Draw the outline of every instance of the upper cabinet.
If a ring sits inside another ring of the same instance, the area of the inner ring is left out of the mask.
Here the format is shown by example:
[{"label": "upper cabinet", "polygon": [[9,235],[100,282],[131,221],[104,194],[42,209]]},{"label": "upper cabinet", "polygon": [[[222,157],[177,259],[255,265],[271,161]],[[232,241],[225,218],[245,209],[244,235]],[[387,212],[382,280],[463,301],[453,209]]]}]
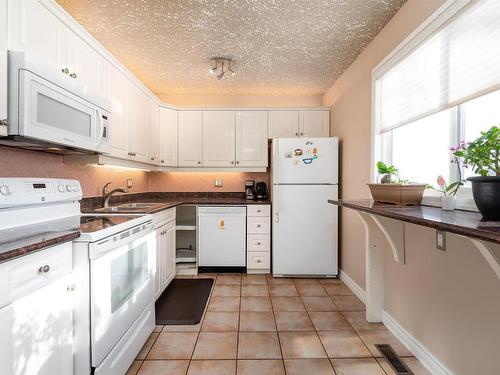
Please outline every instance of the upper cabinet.
[{"label": "upper cabinet", "polygon": [[153,100],[149,98],[149,140],[150,162],[151,164],[160,165],[161,155],[160,146],[161,148],[160,131],[160,108],[158,104]]},{"label": "upper cabinet", "polygon": [[269,111],[269,119],[268,138],[290,138],[299,136],[298,116],[298,111],[284,111],[279,110],[275,111]]},{"label": "upper cabinet", "polygon": [[329,137],[329,111],[325,110],[313,110],[287,111],[277,110],[275,111],[269,111],[269,125],[268,138],[274,138],[317,137]]},{"label": "upper cabinet", "polygon": [[178,166],[183,167],[201,167],[202,163],[202,111],[186,111],[182,110],[178,112]]},{"label": "upper cabinet", "polygon": [[203,167],[231,167],[235,165],[235,113],[232,111],[203,111]]},{"label": "upper cabinet", "polygon": [[105,61],[104,66],[104,95],[111,103],[111,118],[110,141],[111,148],[110,155],[120,158],[129,158],[130,146],[129,128],[131,121],[129,101],[130,93],[132,84],[122,72],[109,62]]},{"label": "upper cabinet", "polygon": [[130,155],[132,160],[148,163],[150,161],[149,154],[149,124],[148,120],[149,104],[149,96],[144,93],[142,89],[134,85],[132,85],[130,106],[132,111],[132,120],[130,136],[131,136],[131,148]]},{"label": "upper cabinet", "polygon": [[330,113],[326,110],[318,111],[320,110],[312,110],[308,111],[299,111],[299,136],[302,137],[314,138],[325,137],[329,137],[329,117]]},{"label": "upper cabinet", "polygon": [[8,14],[9,20],[8,25],[9,50],[23,51],[53,67],[55,71],[76,80],[84,85],[84,90],[90,93],[102,94],[102,70],[103,58],[99,53],[73,32],[41,3],[33,0],[8,0]]},{"label": "upper cabinet", "polygon": [[235,116],[236,122],[236,165],[240,167],[267,167],[268,163],[268,123],[268,115],[267,111],[238,111]]},{"label": "upper cabinet", "polygon": [[177,166],[177,150],[178,128],[178,115],[177,111],[172,109],[161,107],[160,110],[160,157],[161,155],[160,164],[162,166],[173,167]]},{"label": "upper cabinet", "polygon": [[7,119],[7,50],[8,46],[7,35],[7,1],[0,1],[0,134],[2,134],[2,122]]}]

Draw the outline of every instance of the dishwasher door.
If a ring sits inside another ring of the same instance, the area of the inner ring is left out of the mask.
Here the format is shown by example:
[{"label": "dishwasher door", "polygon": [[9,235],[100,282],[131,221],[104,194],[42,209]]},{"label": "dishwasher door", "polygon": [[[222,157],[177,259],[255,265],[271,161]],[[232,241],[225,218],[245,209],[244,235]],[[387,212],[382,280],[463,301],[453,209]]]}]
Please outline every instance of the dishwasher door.
[{"label": "dishwasher door", "polygon": [[198,267],[244,267],[246,263],[246,207],[234,206],[228,207],[198,207],[198,240],[199,252]]}]

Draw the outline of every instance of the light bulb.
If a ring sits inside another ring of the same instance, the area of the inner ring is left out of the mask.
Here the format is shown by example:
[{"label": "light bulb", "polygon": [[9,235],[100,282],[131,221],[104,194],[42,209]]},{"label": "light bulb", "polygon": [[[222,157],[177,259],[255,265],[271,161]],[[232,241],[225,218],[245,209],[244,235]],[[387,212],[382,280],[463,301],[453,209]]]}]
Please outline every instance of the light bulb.
[{"label": "light bulb", "polygon": [[210,68],[209,71],[210,74],[213,75],[215,74],[216,70],[215,66],[214,68]]}]

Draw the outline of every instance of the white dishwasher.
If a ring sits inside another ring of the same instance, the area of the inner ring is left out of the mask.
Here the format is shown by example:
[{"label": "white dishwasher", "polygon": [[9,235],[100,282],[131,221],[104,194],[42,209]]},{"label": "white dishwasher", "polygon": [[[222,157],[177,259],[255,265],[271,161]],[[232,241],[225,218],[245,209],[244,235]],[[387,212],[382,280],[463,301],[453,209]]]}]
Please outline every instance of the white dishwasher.
[{"label": "white dishwasher", "polygon": [[246,207],[238,206],[228,206],[224,207],[215,206],[211,207],[198,207],[198,240],[199,252],[198,267],[245,267],[246,261]]}]

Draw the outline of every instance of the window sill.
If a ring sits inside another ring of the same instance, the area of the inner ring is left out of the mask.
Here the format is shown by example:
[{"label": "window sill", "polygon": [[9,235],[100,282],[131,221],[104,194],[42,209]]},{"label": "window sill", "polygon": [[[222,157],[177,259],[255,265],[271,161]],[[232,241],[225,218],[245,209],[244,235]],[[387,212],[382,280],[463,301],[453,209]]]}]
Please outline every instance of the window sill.
[{"label": "window sill", "polygon": [[[478,210],[473,199],[474,198],[462,197],[456,197],[456,209],[465,211],[478,212]],[[424,195],[422,200],[421,205],[435,207],[441,207],[441,196],[431,195]]]}]

